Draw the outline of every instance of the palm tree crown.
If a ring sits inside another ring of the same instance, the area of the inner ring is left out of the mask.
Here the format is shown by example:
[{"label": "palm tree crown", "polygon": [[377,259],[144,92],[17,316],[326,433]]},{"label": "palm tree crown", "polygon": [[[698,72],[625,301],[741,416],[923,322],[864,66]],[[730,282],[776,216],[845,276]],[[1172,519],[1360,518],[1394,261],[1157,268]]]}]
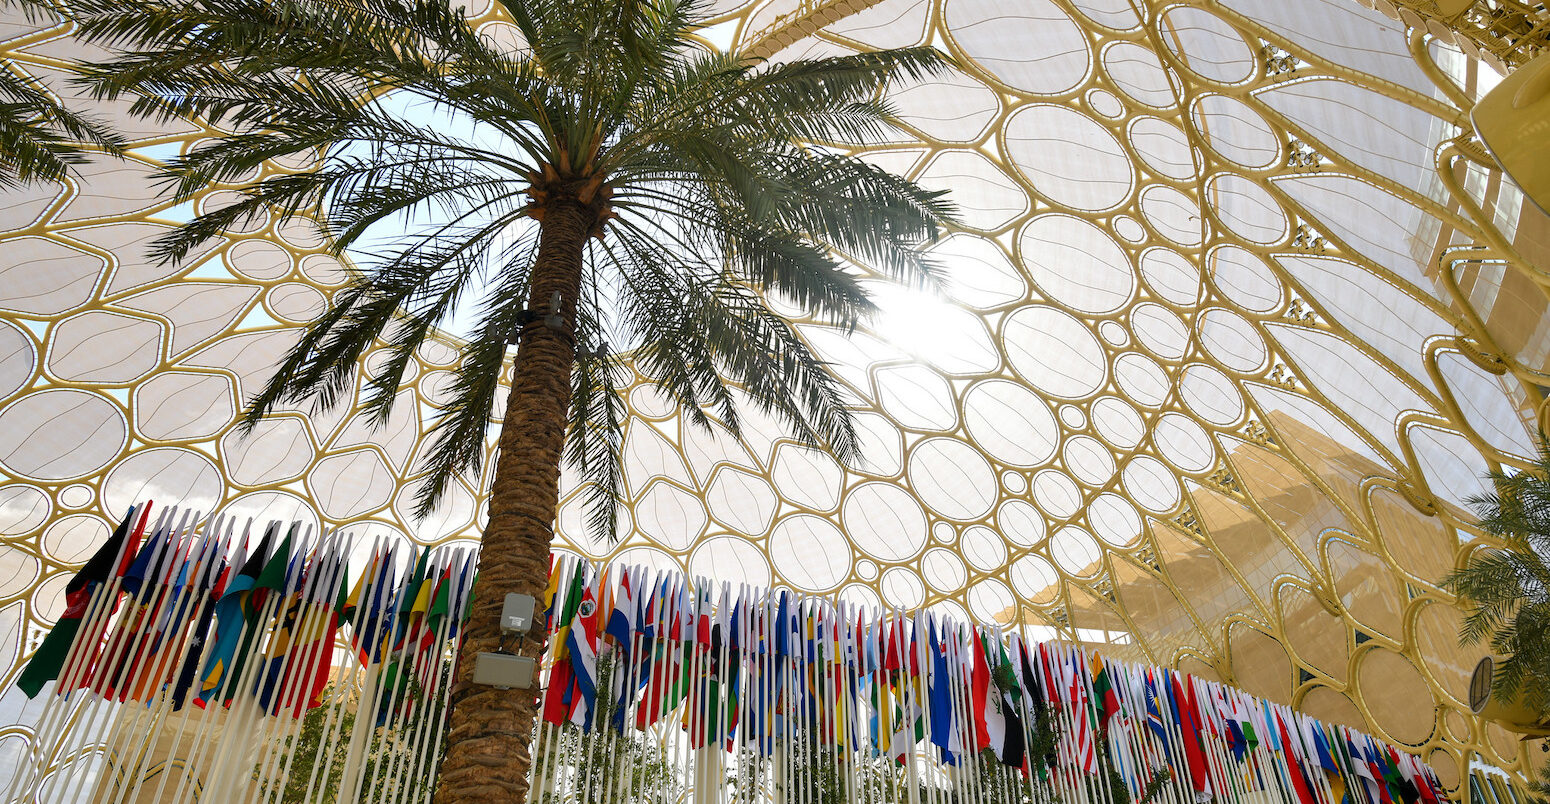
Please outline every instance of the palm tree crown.
[{"label": "palm tree crown", "polygon": [[[717,421],[737,434],[740,398],[786,423],[799,439],[852,461],[860,450],[842,387],[767,300],[779,298],[813,319],[850,329],[873,310],[858,272],[835,255],[845,254],[887,277],[929,286],[937,274],[922,252],[951,212],[942,198],[834,148],[887,135],[891,114],[880,93],[890,81],[929,76],[946,64],[930,49],[907,49],[771,65],[698,46],[691,34],[705,16],[695,0],[499,0],[522,41],[509,48],[475,32],[448,0],[80,0],[83,34],[124,50],[113,60],[85,67],[85,79],[99,98],[134,94],[133,111],[155,117],[194,115],[227,132],[166,165],[174,195],[186,200],[212,184],[235,185],[241,200],[201,215],[154,245],[157,255],[171,261],[255,216],[315,218],[337,252],[358,252],[385,227],[401,227],[386,249],[359,260],[362,269],[305,332],[249,407],[246,422],[307,398],[326,406],[355,393],[356,369],[368,349],[384,348],[362,385],[363,405],[385,420],[418,346],[474,296],[480,318],[457,366],[432,441],[420,456],[422,514],[434,507],[455,474],[479,467],[507,345],[518,344],[499,440],[472,608],[462,641],[438,801],[523,800],[535,710],[532,693],[471,684],[478,653],[507,649],[498,614],[506,594],[540,595],[549,563],[561,463],[569,463],[586,483],[593,532],[611,533],[617,520],[623,407],[607,336],[630,347],[632,364],[701,427]],[[396,111],[416,103],[468,122],[445,126]],[[265,170],[270,159],[313,156],[314,167],[295,173]],[[516,647],[530,658],[544,650],[539,638]]]},{"label": "palm tree crown", "polygon": [[1496,471],[1488,475],[1496,491],[1467,500],[1479,518],[1478,527],[1502,540],[1503,545],[1477,551],[1463,568],[1453,571],[1442,583],[1471,607],[1460,634],[1465,643],[1486,642],[1493,651],[1505,657],[1496,667],[1492,693],[1509,700],[1522,694],[1525,704],[1550,717],[1550,445],[1541,434],[1536,464],[1527,470],[1511,473]]},{"label": "palm tree crown", "polygon": [[[558,204],[579,207],[588,237],[578,298],[560,299],[576,348],[565,458],[591,485],[592,526],[611,528],[618,485],[617,447],[622,414],[608,335],[632,348],[633,364],[701,426],[715,418],[736,434],[739,420],[733,389],[791,426],[799,438],[853,459],[858,445],[839,386],[786,322],[766,305],[765,294],[785,299],[818,320],[850,328],[872,311],[858,275],[834,255],[839,251],[896,280],[930,284],[936,273],[919,251],[950,211],[938,195],[822,144],[858,143],[886,134],[891,111],[879,94],[888,81],[931,75],[945,65],[935,50],[919,48],[771,65],[701,47],[689,36],[704,15],[696,0],[502,0],[523,41],[513,49],[475,32],[446,0],[135,0],[100,3],[82,17],[84,34],[127,48],[126,55],[86,70],[98,97],[136,93],[135,111],[156,116],[197,115],[232,132],[168,164],[180,200],[220,181],[240,183],[241,201],[201,215],[155,245],[159,257],[175,260],[254,214],[315,217],[341,253],[384,222],[431,216],[371,259],[297,344],[247,412],[249,424],[281,405],[307,398],[329,405],[353,388],[356,365],[367,348],[384,341],[391,356],[364,382],[364,407],[385,420],[415,348],[474,293],[481,311],[426,458],[421,514],[433,508],[453,473],[478,467],[502,361],[512,334],[541,324],[553,294],[535,294],[533,272],[544,222]],[[382,94],[408,95],[471,121],[471,136],[391,111]],[[268,160],[296,153],[321,154],[314,169],[243,182]]]}]

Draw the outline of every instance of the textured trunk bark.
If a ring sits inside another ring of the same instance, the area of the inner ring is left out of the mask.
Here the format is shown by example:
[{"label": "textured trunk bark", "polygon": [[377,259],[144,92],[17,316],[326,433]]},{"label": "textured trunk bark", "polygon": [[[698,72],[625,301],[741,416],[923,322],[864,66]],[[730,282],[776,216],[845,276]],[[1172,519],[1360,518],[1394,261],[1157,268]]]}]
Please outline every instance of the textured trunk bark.
[{"label": "textured trunk bark", "polygon": [[[476,654],[497,649],[500,637],[498,620],[506,593],[540,596],[546,584],[567,420],[575,347],[572,337],[582,272],[585,241],[594,224],[597,213],[570,199],[555,199],[546,206],[527,308],[548,316],[552,294],[561,293],[564,327],[561,332],[540,323],[530,326],[520,343],[499,442],[499,450],[489,504],[489,522],[481,547],[472,608],[460,653],[445,755],[435,800],[439,804],[525,801],[538,690],[499,690],[470,683]],[[537,635],[529,635],[518,652],[539,658],[545,647],[541,623],[536,623]]]}]

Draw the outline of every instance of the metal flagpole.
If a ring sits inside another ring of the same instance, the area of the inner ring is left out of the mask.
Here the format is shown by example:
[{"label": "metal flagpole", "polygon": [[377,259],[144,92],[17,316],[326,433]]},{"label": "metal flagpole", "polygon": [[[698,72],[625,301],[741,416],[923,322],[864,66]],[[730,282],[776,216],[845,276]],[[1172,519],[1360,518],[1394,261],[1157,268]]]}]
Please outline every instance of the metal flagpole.
[{"label": "metal flagpole", "polygon": [[[300,685],[290,684],[286,696],[275,716],[281,725],[280,734],[275,740],[278,768],[270,781],[276,802],[284,796],[297,750],[298,736],[303,730],[313,704],[311,697],[323,655],[333,653],[339,613],[335,610],[342,585],[348,586],[347,560],[354,543],[347,534],[335,530],[331,551],[331,564],[315,565],[315,571],[326,569],[327,573],[314,591],[310,621],[299,633],[308,640],[302,643],[301,674],[296,676],[288,666],[285,677],[300,680]],[[288,709],[290,713],[289,723],[282,716]],[[334,620],[334,628],[329,627],[329,620]]]},{"label": "metal flagpole", "polygon": [[[381,660],[387,655],[382,645],[396,627],[397,611],[403,589],[398,584],[399,541],[392,541],[383,560],[381,586],[383,594],[363,598],[363,606],[370,607],[370,611],[357,610],[355,627],[359,628],[364,613],[372,628],[358,635],[364,655],[361,670],[361,691],[357,699],[356,715],[341,775],[339,804],[354,804],[359,798],[365,767],[374,735],[373,724],[382,679]],[[406,563],[407,570],[412,572],[414,559],[411,554]]]},{"label": "metal flagpole", "polygon": [[[360,682],[361,661],[352,661],[348,674],[340,674],[327,708],[318,747],[311,764],[311,768],[302,801],[312,801],[321,769],[326,787],[339,739],[342,735],[346,709],[352,696],[358,702],[360,697],[349,694]],[[372,597],[378,590],[377,584],[386,545],[383,536],[373,537],[368,561],[362,571],[359,586],[351,592],[360,592],[355,601],[355,617],[350,623],[352,635],[364,645],[359,633],[360,624]],[[353,659],[356,652],[346,649],[346,655]],[[350,579],[346,577],[342,582],[348,584]]]},{"label": "metal flagpole", "polygon": [[[450,651],[452,662],[445,677],[449,693],[456,680],[458,668],[457,659],[461,636],[457,635],[459,642],[453,642],[453,630],[462,622],[471,590],[477,551],[471,549],[459,552],[455,563],[459,565],[446,618],[446,628],[440,643],[442,651]],[[425,798],[429,799],[435,792],[434,780],[439,770],[439,748],[445,733],[451,706],[445,699],[435,720],[430,742],[417,757],[415,766],[411,773],[412,777],[418,778],[420,770],[419,764],[422,759],[426,761],[426,771],[428,775],[424,780]]]},{"label": "metal flagpole", "polygon": [[[108,692],[91,701],[91,709],[84,726],[76,730],[79,747],[70,753],[80,752],[77,763],[101,749],[104,763],[93,780],[93,789],[101,783],[110,763],[111,744],[104,740],[99,749],[91,747],[92,740],[100,735],[106,726],[108,740],[117,736],[111,722],[99,724],[99,719],[113,714],[118,708],[112,698],[122,695],[120,687],[144,644],[130,644],[144,641],[132,639],[131,634],[142,627],[160,602],[163,587],[155,577],[142,578],[140,588],[130,597],[110,641],[102,673],[93,675],[93,680],[106,681]],[[192,513],[186,510],[177,526],[160,529],[151,537],[158,539],[151,548],[146,572],[159,571],[161,562],[172,563],[177,546],[176,540]],[[91,773],[77,772],[65,787],[66,801],[80,801]]]},{"label": "metal flagpole", "polygon": [[[239,545],[232,540],[236,517],[232,516],[227,519],[225,534],[216,537],[224,543],[219,546],[219,560],[212,559],[208,572],[200,606],[193,619],[197,623],[208,612],[212,612],[217,600],[217,584],[222,566],[231,566],[231,562],[239,560],[238,551]],[[198,657],[194,659],[193,674],[189,689],[184,690],[183,712],[179,718],[176,734],[171,743],[173,753],[181,749],[186,728],[191,714],[189,696],[198,694],[198,684],[214,644],[207,634]],[[169,764],[162,774],[151,800],[160,802],[171,773],[170,758]],[[241,538],[244,544],[251,530],[252,519],[248,518]],[[181,776],[186,776],[193,772],[185,755]],[[207,624],[209,630],[213,632],[214,624],[213,620]],[[174,685],[181,684],[181,669],[180,677],[174,680]]]},{"label": "metal flagpole", "polygon": [[[196,670],[190,692],[194,699],[187,702],[200,710],[199,723],[191,743],[195,752],[185,759],[184,770],[174,791],[171,801],[175,804],[182,801],[183,793],[204,786],[197,783],[190,787],[195,769],[201,767],[205,752],[212,741],[206,739],[208,731],[215,720],[215,714],[210,705],[200,705],[205,675],[209,669],[208,662],[215,646],[213,640],[207,643],[205,654]],[[224,675],[215,686],[214,709],[220,709],[223,703],[224,691],[228,684],[235,680]],[[249,624],[244,617],[244,622],[239,628],[237,644],[241,645],[247,641],[249,634]],[[228,583],[237,576],[243,562],[239,561],[229,566]],[[278,531],[281,523],[275,519],[266,528],[266,536]],[[251,533],[253,521],[250,517],[244,531],[244,552],[247,538]],[[185,711],[183,726],[192,713]],[[258,556],[257,561],[267,561],[267,556]],[[211,622],[212,629],[218,626],[219,622]]]},{"label": "metal flagpole", "polygon": [[[114,708],[101,749],[107,763],[113,765],[111,774],[99,773],[93,787],[92,801],[119,800],[137,780],[149,740],[132,741],[124,735],[144,734],[146,726],[141,723],[148,715],[154,719],[155,691],[146,690],[167,651],[153,648],[160,641],[161,625],[168,625],[185,596],[173,588],[175,581],[169,580],[166,585],[157,589],[155,604],[146,609],[136,647],[129,655],[125,676],[124,689],[119,691],[120,705]],[[182,530],[172,535],[174,546],[163,563],[174,567],[172,575],[176,576],[185,562],[194,560],[196,551],[203,547],[203,540],[191,537],[199,522],[190,523],[185,519]],[[145,707],[126,707],[121,704],[127,700],[137,700],[142,691],[149,691]]]},{"label": "metal flagpole", "polygon": [[[213,570],[224,558],[226,546],[220,532],[223,525],[230,531],[231,518],[219,517],[207,522],[200,543],[191,562],[177,609],[169,617],[164,632],[174,634],[172,644],[164,651],[152,673],[153,678],[166,680],[160,683],[146,704],[152,723],[141,737],[141,750],[135,765],[135,783],[124,790],[114,804],[135,800],[145,781],[143,774],[146,757],[167,727],[180,670],[187,661],[195,636],[193,629],[209,605],[209,586],[214,577]],[[179,745],[175,742],[169,746],[161,775],[163,783],[171,771]]]},{"label": "metal flagpole", "polygon": [[[218,765],[222,756],[221,747],[225,726],[215,726],[216,721],[229,719],[230,712],[227,704],[227,693],[236,696],[240,680],[230,667],[225,667],[221,677],[213,686],[213,700],[202,707],[200,726],[194,737],[195,753],[185,764],[185,769],[202,767],[206,752],[214,750]],[[213,766],[202,775],[202,781],[194,781],[193,774],[186,769],[174,794],[174,802],[181,802],[184,793],[198,797],[201,790],[208,791],[215,781]],[[237,646],[257,644],[265,625],[256,617],[250,618],[242,614],[243,622],[238,631]],[[283,523],[272,519],[266,530],[265,541],[278,533]],[[272,553],[267,552],[261,555],[256,553],[250,558],[262,566],[272,558]],[[233,567],[231,578],[235,578],[241,567]],[[212,739],[209,733],[212,727],[218,729]],[[195,689],[195,696],[202,695],[203,691]],[[203,675],[206,668],[201,668],[199,676]],[[277,549],[278,545],[270,544],[271,548]],[[196,677],[196,683],[200,683],[202,678]],[[292,523],[293,532],[298,523]]]},{"label": "metal flagpole", "polygon": [[[261,757],[258,774],[249,800],[264,800],[269,789],[279,777],[275,776],[281,756],[295,753],[285,750],[293,726],[300,725],[302,714],[286,719],[285,712],[297,706],[296,696],[310,683],[310,676],[299,680],[298,673],[306,673],[308,654],[306,640],[319,625],[318,620],[324,608],[319,601],[326,597],[326,607],[331,609],[334,602],[332,592],[342,565],[334,561],[336,546],[341,537],[337,530],[322,535],[314,552],[299,559],[298,569],[303,575],[287,644],[280,655],[270,657],[270,663],[279,662],[278,667],[270,666],[259,682],[269,692],[270,703],[263,710],[274,712],[262,722],[256,747]],[[282,649],[271,642],[271,653]],[[281,613],[281,628],[286,614]]]},{"label": "metal flagpole", "polygon": [[411,695],[417,665],[421,657],[416,647],[421,636],[420,629],[424,627],[425,613],[416,614],[413,610],[421,590],[440,572],[440,551],[426,550],[425,573],[412,591],[406,587],[400,613],[406,604],[411,610],[405,615],[393,663],[388,668],[393,671],[388,697],[386,729],[390,751],[374,768],[369,785],[370,789],[396,792],[397,778],[404,753],[405,733],[412,729],[413,719],[419,715],[419,708]]},{"label": "metal flagpole", "polygon": [[67,649],[65,658],[38,720],[26,756],[18,762],[15,774],[6,790],[6,801],[20,801],[23,789],[29,789],[33,768],[37,766],[40,777],[47,766],[47,746],[52,744],[54,737],[51,732],[62,722],[67,723],[71,720],[75,709],[64,695],[58,694],[61,688],[67,689],[79,673],[79,666],[88,652],[86,644],[96,641],[90,635],[110,600],[116,598],[118,586],[116,569],[122,564],[128,545],[137,537],[141,526],[148,513],[148,502],[130,508],[124,519],[126,534],[116,551],[106,579],[91,590],[75,636]]},{"label": "metal flagpole", "polygon": [[[293,573],[288,566],[282,594],[276,595],[269,589],[256,622],[257,630],[251,635],[251,647],[235,685],[225,687],[234,696],[216,746],[218,757],[200,799],[211,796],[216,800],[232,801],[244,796],[248,776],[238,764],[246,761],[252,749],[253,721],[258,717],[256,697],[251,692],[260,665],[264,663],[262,647],[267,637],[271,639],[283,613],[282,604],[292,595],[300,579],[300,567]],[[309,524],[298,549],[292,556],[305,552],[312,531]],[[296,533],[299,523],[293,523],[291,533]]]}]

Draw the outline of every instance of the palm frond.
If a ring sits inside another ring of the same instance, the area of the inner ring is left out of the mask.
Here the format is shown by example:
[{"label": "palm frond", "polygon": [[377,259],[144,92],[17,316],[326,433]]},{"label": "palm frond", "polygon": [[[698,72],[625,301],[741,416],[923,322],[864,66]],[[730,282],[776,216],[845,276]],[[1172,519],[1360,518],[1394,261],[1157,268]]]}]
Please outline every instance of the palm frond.
[{"label": "palm frond", "polygon": [[[125,142],[123,137],[92,116],[76,112],[62,105],[39,80],[23,72],[18,65],[0,65],[0,187],[32,182],[62,180],[89,158],[89,147],[116,156],[122,155]],[[35,0],[24,7],[29,19],[40,18],[52,8],[45,2]]]},{"label": "palm frond", "polygon": [[1463,644],[1486,642],[1501,657],[1493,682],[1493,693],[1509,700],[1521,694],[1525,703],[1550,716],[1550,532],[1550,445],[1541,433],[1535,465],[1522,471],[1494,471],[1488,475],[1494,491],[1468,500],[1482,530],[1500,539],[1501,544],[1474,550],[1463,565],[1441,580],[1442,586],[1457,595],[1467,610],[1459,635]]},{"label": "palm frond", "polygon": [[[540,223],[545,200],[563,195],[606,215],[602,241],[589,240],[573,329],[576,342],[563,459],[584,485],[590,528],[611,536],[625,489],[619,453],[626,422],[624,360],[604,349],[605,333],[623,332],[631,367],[678,404],[689,425],[740,430],[747,405],[785,425],[794,438],[853,462],[861,453],[846,388],[768,301],[779,297],[814,321],[849,330],[874,310],[862,281],[869,273],[933,290],[942,271],[923,252],[955,214],[947,200],[842,151],[894,133],[887,87],[940,74],[949,62],[927,47],[771,64],[701,48],[692,34],[711,11],[701,0],[502,0],[525,43],[512,53],[472,30],[450,0],[76,0],[81,35],[117,50],[117,56],[84,66],[82,80],[96,99],[128,98],[134,114],[157,119],[191,116],[229,132],[168,163],[161,175],[175,199],[194,199],[215,183],[236,188],[237,201],[202,213],[154,245],[156,257],[175,262],[224,232],[261,216],[316,220],[336,254],[361,257],[360,271],[306,330],[244,412],[244,427],[292,402],[331,406],[355,392],[372,422],[387,419],[418,348],[461,306],[478,303],[481,322],[444,387],[430,442],[417,458],[417,516],[435,508],[457,476],[479,471],[510,333],[524,320]],[[275,172],[275,159],[315,154],[315,164],[300,172]],[[358,369],[368,351],[378,355],[364,379]]]}]

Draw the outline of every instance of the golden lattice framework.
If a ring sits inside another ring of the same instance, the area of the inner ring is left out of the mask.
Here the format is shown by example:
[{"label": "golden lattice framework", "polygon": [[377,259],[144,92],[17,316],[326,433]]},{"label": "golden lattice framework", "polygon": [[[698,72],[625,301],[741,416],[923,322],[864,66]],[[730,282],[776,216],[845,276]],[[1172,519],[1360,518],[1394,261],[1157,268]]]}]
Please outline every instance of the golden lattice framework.
[{"label": "golden lattice framework", "polygon": [[[905,123],[895,141],[866,149],[879,164],[954,193],[966,225],[936,248],[956,279],[950,303],[899,296],[899,312],[849,341],[811,325],[802,331],[849,383],[869,445],[864,469],[845,468],[754,420],[746,444],[689,428],[638,378],[628,394],[626,539],[612,547],[585,539],[576,488],[566,488],[559,529],[574,550],[898,606],[935,605],[1224,680],[1418,750],[1452,787],[1474,759],[1523,774],[1539,752],[1469,715],[1463,699],[1475,652],[1457,647],[1458,608],[1435,584],[1476,537],[1461,506],[1487,468],[1524,463],[1550,382],[1550,223],[1494,168],[1471,133],[1469,105],[1498,78],[1484,63],[1518,65],[1543,41],[1544,9],[1520,3],[1405,2],[1373,11],[1348,0],[857,0],[725,2],[708,40],[737,41],[772,59],[931,42],[957,57],[961,73],[893,92]],[[147,497],[252,515],[290,516],[428,543],[476,537],[483,483],[463,483],[427,522],[408,519],[420,444],[456,352],[450,342],[425,348],[389,424],[373,431],[349,412],[280,414],[242,440],[233,431],[238,405],[347,275],[309,226],[255,224],[177,269],[145,261],[140,245],[193,211],[167,204],[147,178],[150,166],[210,134],[195,125],[158,127],[104,107],[136,141],[130,160],[92,162],[80,183],[10,191],[0,203],[5,256],[0,265],[0,680],[5,683],[60,609],[67,573],[109,529],[102,513]],[[68,59],[91,55],[59,25],[37,29],[12,16],[0,22],[5,63],[62,89]],[[491,36],[513,36],[483,0],[470,13]],[[24,720],[15,690],[0,697],[5,722]],[[221,205],[231,191],[215,188],[194,203]]]}]

